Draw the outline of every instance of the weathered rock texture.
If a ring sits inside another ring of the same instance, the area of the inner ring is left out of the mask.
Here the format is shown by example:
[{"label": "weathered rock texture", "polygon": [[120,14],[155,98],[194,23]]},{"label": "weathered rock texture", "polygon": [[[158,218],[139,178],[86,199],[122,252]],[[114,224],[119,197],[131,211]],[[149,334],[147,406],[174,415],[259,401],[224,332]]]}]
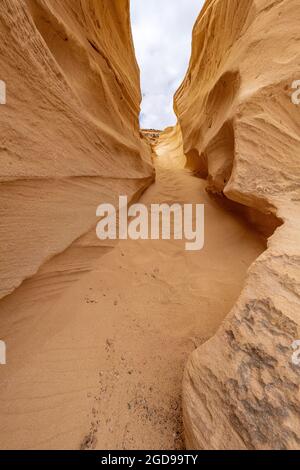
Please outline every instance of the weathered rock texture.
[{"label": "weathered rock texture", "polygon": [[7,84],[7,104],[0,107],[0,183],[0,298],[11,292],[26,278],[34,274],[45,261],[68,247],[72,242],[93,229],[96,224],[96,207],[103,202],[113,202],[121,193],[132,197],[148,185],[152,179],[152,169],[150,165],[150,152],[139,136],[138,119],[140,99],[139,74],[134,54],[130,26],[128,0],[113,1],[104,0],[2,0],[0,6],[0,45],[1,79]]},{"label": "weathered rock texture", "polygon": [[158,140],[161,133],[161,131],[160,130],[150,129],[144,129],[142,130],[141,131],[141,136],[149,143],[152,148],[154,148]]},{"label": "weathered rock texture", "polygon": [[186,165],[186,158],[183,152],[183,145],[181,129],[178,123],[176,126],[167,128],[162,132],[158,140],[155,150],[157,157],[157,166],[167,169],[183,169]]},{"label": "weathered rock texture", "polygon": [[183,135],[184,147],[189,167],[208,177],[210,190],[225,194],[230,199],[263,212],[276,214],[284,223],[269,240],[268,250],[251,266],[245,287],[235,306],[215,336],[192,354],[187,366],[184,379],[184,420],[188,448],[237,449],[295,449],[300,447],[300,368],[292,363],[292,343],[300,337],[300,245],[299,226],[300,204],[300,107],[291,102],[292,82],[300,78],[300,8],[297,0],[208,0],[194,28],[192,57],[187,75],[175,98],[175,105]]}]

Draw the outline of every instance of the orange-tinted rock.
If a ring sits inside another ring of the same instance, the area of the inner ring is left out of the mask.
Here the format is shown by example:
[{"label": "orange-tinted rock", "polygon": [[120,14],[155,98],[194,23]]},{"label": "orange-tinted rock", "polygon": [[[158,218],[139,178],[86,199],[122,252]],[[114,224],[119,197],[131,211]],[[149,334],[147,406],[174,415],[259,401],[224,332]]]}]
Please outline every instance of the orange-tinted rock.
[{"label": "orange-tinted rock", "polygon": [[152,182],[149,148],[140,140],[138,120],[140,100],[139,72],[134,54],[130,25],[128,1],[92,0],[38,0],[16,1],[2,0],[0,7],[0,42],[1,78],[7,85],[7,104],[0,107],[1,152],[0,203],[1,220],[0,237],[0,297],[10,294],[25,278],[32,276],[46,260],[63,251],[73,242],[96,226],[96,207],[103,202],[114,202],[121,193],[131,197]]},{"label": "orange-tinted rock", "polygon": [[300,368],[292,363],[292,343],[300,338],[300,240],[299,236],[300,192],[300,107],[292,102],[292,83],[300,77],[299,21],[300,13],[297,1],[208,0],[196,24],[193,35],[193,50],[189,71],[175,98],[175,105],[183,135],[184,149],[189,165],[204,176],[208,176],[210,190],[225,194],[229,199],[258,210],[265,214],[274,214],[285,222],[269,240],[268,249],[251,267],[241,296],[216,335],[192,354],[186,369],[184,381],[184,418],[188,448],[239,449],[297,449],[300,442]]}]

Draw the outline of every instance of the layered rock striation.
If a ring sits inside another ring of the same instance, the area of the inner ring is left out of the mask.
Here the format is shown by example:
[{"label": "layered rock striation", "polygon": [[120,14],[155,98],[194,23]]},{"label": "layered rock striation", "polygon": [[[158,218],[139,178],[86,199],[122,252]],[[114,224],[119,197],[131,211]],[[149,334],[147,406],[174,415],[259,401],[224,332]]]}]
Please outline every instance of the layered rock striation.
[{"label": "layered rock striation", "polygon": [[300,108],[292,98],[294,81],[300,79],[300,35],[299,30],[300,12],[297,0],[207,0],[194,28],[192,56],[188,72],[182,85],[175,96],[175,107],[182,132],[184,149],[187,159],[187,166],[208,180],[208,190],[225,195],[228,199],[263,213],[266,220],[271,213],[284,223],[269,240],[268,248],[250,268],[245,286],[235,306],[214,337],[193,353],[186,368],[183,387],[184,419],[188,448],[215,449],[297,449],[300,444],[300,367],[292,361],[294,340],[300,340],[300,247],[299,226],[300,204]]},{"label": "layered rock striation", "polygon": [[131,33],[128,0],[113,2],[106,0],[21,0],[17,1],[3,0],[0,6],[0,43],[1,79],[6,83],[7,93],[6,105],[0,105],[0,175],[0,298],[10,293],[27,278],[33,275],[46,260],[63,251],[72,243],[94,228],[97,222],[96,209],[101,202],[114,202],[121,193],[131,198],[149,185],[153,178],[149,148],[140,140],[138,118],[141,98],[138,67],[135,58]]}]

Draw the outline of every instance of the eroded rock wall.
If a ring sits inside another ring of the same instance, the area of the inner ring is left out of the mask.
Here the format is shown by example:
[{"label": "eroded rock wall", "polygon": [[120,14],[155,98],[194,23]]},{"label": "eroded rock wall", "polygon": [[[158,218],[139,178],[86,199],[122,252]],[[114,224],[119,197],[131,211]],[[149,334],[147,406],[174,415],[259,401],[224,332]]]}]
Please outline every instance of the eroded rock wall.
[{"label": "eroded rock wall", "polygon": [[158,141],[155,147],[156,157],[156,162],[157,166],[162,168],[169,169],[183,169],[186,165],[186,158],[183,152],[183,145],[181,129],[178,123],[176,126],[167,128],[160,134]]},{"label": "eroded rock wall", "polygon": [[208,178],[208,186],[211,191],[223,194],[230,199],[266,214],[273,213],[284,223],[269,240],[268,250],[251,266],[243,292],[216,335],[192,354],[186,369],[183,388],[184,418],[187,444],[189,448],[214,449],[297,449],[300,444],[300,367],[292,361],[292,343],[300,338],[300,238],[299,234],[300,198],[300,107],[292,102],[293,82],[300,79],[300,12],[297,0],[208,0],[194,28],[192,57],[187,75],[175,98],[175,106],[183,136],[184,149],[189,167]]},{"label": "eroded rock wall", "polygon": [[147,186],[152,180],[149,149],[140,139],[138,121],[140,99],[139,73],[134,53],[130,25],[128,0],[64,0],[2,0],[0,6],[0,79],[7,83],[7,104],[0,107],[0,298],[13,291],[24,279],[33,275],[46,260],[66,249],[73,242],[96,226],[96,207],[103,202],[114,202],[120,194],[127,194],[130,198]]}]

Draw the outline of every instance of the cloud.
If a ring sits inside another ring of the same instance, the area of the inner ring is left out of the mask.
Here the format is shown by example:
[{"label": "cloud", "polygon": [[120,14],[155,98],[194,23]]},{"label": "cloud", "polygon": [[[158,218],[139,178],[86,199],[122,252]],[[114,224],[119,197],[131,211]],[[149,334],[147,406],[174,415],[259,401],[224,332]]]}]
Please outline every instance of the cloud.
[{"label": "cloud", "polygon": [[143,96],[142,109],[140,119],[142,128],[156,128],[160,129],[176,123],[176,119],[173,109],[173,96],[183,79],[187,69],[191,51],[191,39],[192,29],[205,0],[131,0],[131,19],[137,59],[141,70],[141,83]]}]

